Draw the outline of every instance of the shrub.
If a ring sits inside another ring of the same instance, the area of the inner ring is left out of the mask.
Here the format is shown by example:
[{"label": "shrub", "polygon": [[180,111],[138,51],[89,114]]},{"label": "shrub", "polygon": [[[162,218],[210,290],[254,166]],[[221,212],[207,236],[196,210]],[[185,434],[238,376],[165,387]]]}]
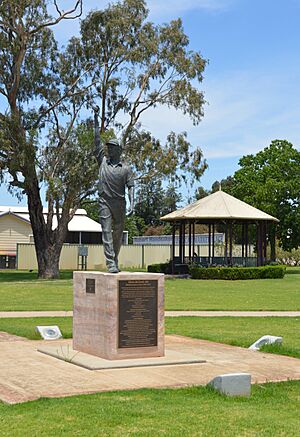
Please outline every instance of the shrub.
[{"label": "shrub", "polygon": [[280,248],[277,244],[276,249],[276,261],[281,264],[289,266],[300,266],[300,248],[294,249],[290,251],[284,251],[281,246]]},{"label": "shrub", "polygon": [[264,279],[284,278],[286,267],[281,265],[279,266],[273,266],[251,267],[210,267],[206,268],[194,266],[190,268],[191,279],[211,279],[234,280]]},{"label": "shrub", "polygon": [[162,273],[166,274],[170,272],[170,264],[168,261],[167,263],[163,263],[153,264],[148,266],[147,271],[153,273]]}]

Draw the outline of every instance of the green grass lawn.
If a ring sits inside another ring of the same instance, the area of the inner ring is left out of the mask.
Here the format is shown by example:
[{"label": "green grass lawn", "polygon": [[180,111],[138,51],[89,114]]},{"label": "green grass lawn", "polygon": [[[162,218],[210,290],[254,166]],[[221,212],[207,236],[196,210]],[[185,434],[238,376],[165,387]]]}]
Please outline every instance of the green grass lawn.
[{"label": "green grass lawn", "polygon": [[192,436],[215,437],[263,437],[286,436],[291,437],[299,435],[299,399],[300,381],[253,386],[251,398],[227,398],[206,387],[195,387],[179,389],[148,389],[133,391],[114,392],[57,399],[45,399],[12,406],[0,404],[0,428],[1,437],[43,436],[48,437],[68,436],[93,437],[155,437],[160,436],[173,437]]},{"label": "green grass lawn", "polygon": [[[300,273],[295,269],[290,270],[295,274],[288,274],[282,279],[274,279],[239,281],[202,280],[180,279],[165,280],[166,310],[292,310],[300,310]],[[51,281],[37,280],[34,272],[6,272],[0,271],[0,311],[27,310],[72,310],[72,272],[63,272],[62,279]]]},{"label": "green grass lawn", "polygon": [[[38,280],[38,275],[37,271],[13,270],[0,270],[0,283],[3,282],[12,282],[29,281],[33,281]],[[60,272],[60,276],[59,280],[68,279],[72,279],[73,275],[73,271],[64,270]],[[42,282],[46,282],[46,280],[39,279],[41,280],[38,281]]]},{"label": "green grass lawn", "polygon": [[62,280],[44,281],[40,280],[22,281],[0,282],[0,311],[26,311],[33,310],[37,311],[46,310],[72,310],[73,300],[72,279],[60,279]]},{"label": "green grass lawn", "polygon": [[[256,340],[263,335],[269,334],[283,337],[283,344],[280,348],[268,346],[263,350],[280,354],[292,356],[300,358],[300,318],[276,317],[264,317],[260,318],[246,317],[220,317],[213,318],[191,317],[166,317],[166,334],[175,334],[204,339],[244,347],[248,347]],[[64,338],[72,338],[72,318],[68,317],[56,317],[50,318],[46,318],[10,318],[0,319],[0,330],[31,339],[40,339],[39,335],[35,333],[34,327],[37,325],[58,325],[62,332]]]},{"label": "green grass lawn", "polygon": [[[0,437],[44,436],[49,437],[69,436],[104,437],[125,436],[150,437],[162,436],[171,437],[192,436],[215,437],[273,437],[286,436],[291,437],[299,435],[299,404],[300,381],[252,386],[251,398],[227,398],[206,387],[195,387],[180,389],[145,390],[114,392],[57,399],[45,399],[11,406],[0,403]],[[219,281],[166,280],[166,309],[300,310],[300,274],[293,269],[294,274],[288,275],[282,280],[240,281],[233,282]],[[299,318],[278,317],[264,318],[234,318],[230,317],[214,318],[184,317],[170,318],[166,318],[166,333],[183,335],[247,347],[263,334],[282,335],[284,344],[281,348],[270,348],[269,352],[286,354],[300,358]],[[62,279],[54,281],[37,280],[35,272],[0,272],[0,310],[67,310],[72,308],[72,272],[64,272]],[[39,339],[33,328],[37,325],[59,325],[65,338],[72,337],[72,317],[58,318],[13,318],[0,319],[0,330],[33,339]]]},{"label": "green grass lawn", "polygon": [[165,295],[166,303],[166,309],[171,310],[274,310],[300,310],[300,274],[287,275],[282,279],[244,280],[236,281],[214,280],[195,280],[189,279],[185,280],[179,279],[166,281],[166,291]]},{"label": "green grass lawn", "polygon": [[212,318],[192,317],[168,317],[166,320],[167,333],[172,334],[177,334],[195,338],[199,338],[242,347],[248,347],[263,335],[283,336],[283,345],[279,347],[277,346],[267,346],[262,349],[266,351],[300,358],[300,317],[295,317],[291,318],[285,317],[259,317],[255,318],[249,317],[216,317]]}]

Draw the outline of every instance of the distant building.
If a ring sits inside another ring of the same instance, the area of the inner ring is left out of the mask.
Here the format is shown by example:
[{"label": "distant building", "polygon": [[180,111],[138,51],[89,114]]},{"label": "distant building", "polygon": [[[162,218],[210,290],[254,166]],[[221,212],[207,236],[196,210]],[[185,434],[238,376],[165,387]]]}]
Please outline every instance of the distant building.
[{"label": "distant building", "polygon": [[[172,245],[172,235],[156,235],[154,236],[143,236],[133,237],[133,244],[138,245]],[[200,245],[207,246],[209,243],[209,233],[205,234],[195,234],[195,245]],[[221,233],[215,233],[214,238],[214,242],[221,245],[225,243],[225,234]],[[189,241],[189,235],[185,234],[185,242],[188,247]],[[175,244],[179,246],[179,236],[175,236]]]},{"label": "distant building", "polygon": [[[27,207],[18,207],[0,206],[0,268],[15,268],[17,243],[27,243],[34,242],[28,209]],[[76,244],[102,244],[102,229],[99,223],[87,217],[87,212],[83,209],[78,209],[68,225],[68,232],[66,238],[65,243]],[[128,233],[124,231],[124,244],[128,244]],[[56,216],[53,219],[53,230],[57,225]],[[44,207],[43,212],[46,220],[48,209]]]}]

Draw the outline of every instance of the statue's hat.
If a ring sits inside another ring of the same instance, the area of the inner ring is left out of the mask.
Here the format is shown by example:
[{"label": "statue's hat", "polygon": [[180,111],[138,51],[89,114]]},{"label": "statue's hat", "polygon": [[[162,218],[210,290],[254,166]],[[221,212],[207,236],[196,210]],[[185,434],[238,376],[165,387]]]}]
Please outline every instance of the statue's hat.
[{"label": "statue's hat", "polygon": [[106,142],[107,146],[108,144],[111,145],[120,147],[119,141],[117,139],[113,138],[111,139],[110,139]]}]

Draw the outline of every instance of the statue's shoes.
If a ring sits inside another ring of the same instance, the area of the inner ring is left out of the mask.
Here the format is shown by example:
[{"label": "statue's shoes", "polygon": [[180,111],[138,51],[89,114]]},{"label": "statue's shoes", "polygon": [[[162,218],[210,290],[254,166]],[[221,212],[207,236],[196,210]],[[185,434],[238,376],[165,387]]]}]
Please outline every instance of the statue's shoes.
[{"label": "statue's shoes", "polygon": [[112,266],[108,268],[108,272],[111,273],[119,273],[119,270],[116,266]]}]

